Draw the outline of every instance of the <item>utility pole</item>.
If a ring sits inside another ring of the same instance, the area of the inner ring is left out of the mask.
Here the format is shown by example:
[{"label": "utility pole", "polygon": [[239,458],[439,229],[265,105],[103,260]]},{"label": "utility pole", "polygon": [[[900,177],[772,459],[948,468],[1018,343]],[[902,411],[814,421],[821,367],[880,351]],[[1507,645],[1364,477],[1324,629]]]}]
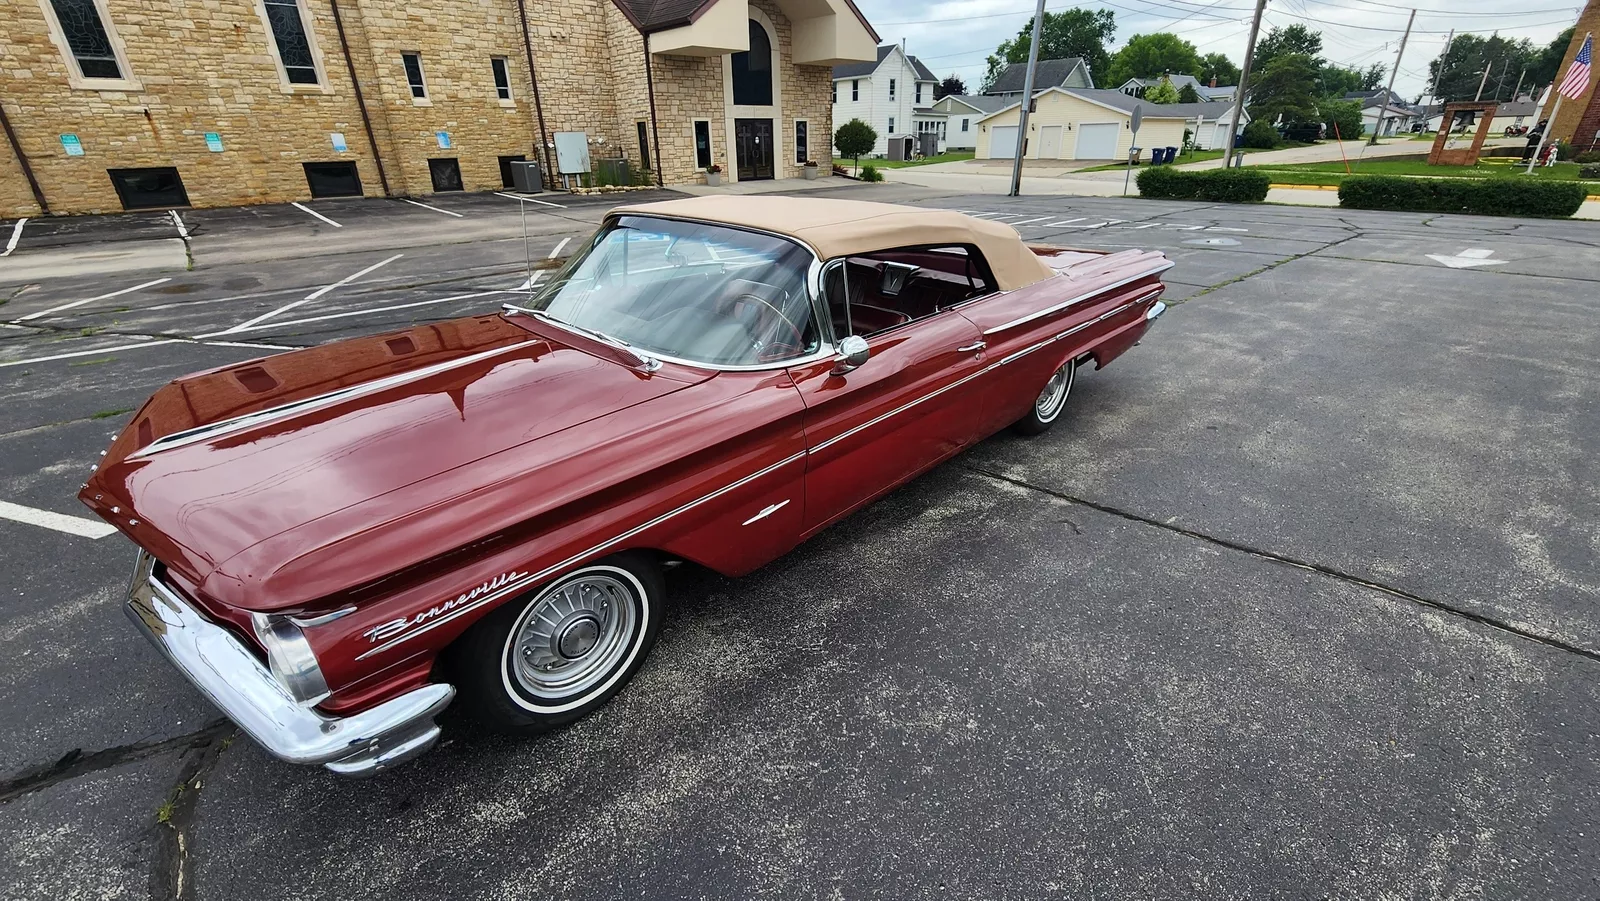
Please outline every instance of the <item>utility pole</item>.
[{"label": "utility pole", "polygon": [[1448,55],[1453,41],[1453,27],[1448,33],[1442,54],[1439,59],[1433,82],[1430,88],[1430,98],[1434,103],[1438,103],[1440,99],[1437,92],[1440,81],[1448,59]]},{"label": "utility pole", "polygon": [[1487,79],[1489,73],[1492,68],[1492,61],[1486,64],[1474,102],[1480,102],[1481,98]]},{"label": "utility pole", "polygon": [[1400,43],[1395,62],[1376,120],[1373,134],[1369,142],[1370,145],[1376,145],[1381,131],[1384,119],[1384,112],[1387,110],[1393,96],[1393,87],[1413,25],[1417,10],[1413,8],[1409,17],[1407,26]]},{"label": "utility pole", "polygon": [[1029,125],[1028,121],[1033,97],[1043,17],[1045,13],[1045,0],[1038,0],[1033,26],[1022,100],[1019,110],[1019,122],[1014,157],[1014,164],[1009,196],[1019,196],[1021,172]]},{"label": "utility pole", "polygon": [[1511,102],[1516,102],[1520,94],[1520,87],[1525,78],[1526,72],[1526,67],[1525,65],[1519,74],[1519,78],[1510,99]]},{"label": "utility pole", "polygon": [[1248,41],[1238,86],[1236,91],[1224,156],[1222,161],[1223,169],[1231,166],[1242,108],[1246,101],[1246,93],[1260,26],[1267,0],[1258,0]]}]

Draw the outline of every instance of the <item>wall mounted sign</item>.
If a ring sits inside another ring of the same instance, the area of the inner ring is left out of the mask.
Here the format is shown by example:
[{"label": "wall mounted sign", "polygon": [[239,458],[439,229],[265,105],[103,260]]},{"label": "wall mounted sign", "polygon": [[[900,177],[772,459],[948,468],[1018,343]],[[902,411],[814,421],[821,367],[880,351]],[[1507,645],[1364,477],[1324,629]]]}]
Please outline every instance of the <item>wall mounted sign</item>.
[{"label": "wall mounted sign", "polygon": [[223,152],[224,148],[222,140],[219,133],[211,133],[209,132],[204,135],[207,147],[210,152],[218,153]]},{"label": "wall mounted sign", "polygon": [[332,132],[330,138],[333,149],[337,152],[346,152],[348,148],[344,133]]},{"label": "wall mounted sign", "polygon": [[444,131],[438,131],[436,135],[437,142],[440,149],[451,149],[452,145],[451,139],[449,133]]},{"label": "wall mounted sign", "polygon": [[84,151],[79,138],[76,134],[61,134],[59,138],[65,152],[69,156],[79,157],[84,156]]}]

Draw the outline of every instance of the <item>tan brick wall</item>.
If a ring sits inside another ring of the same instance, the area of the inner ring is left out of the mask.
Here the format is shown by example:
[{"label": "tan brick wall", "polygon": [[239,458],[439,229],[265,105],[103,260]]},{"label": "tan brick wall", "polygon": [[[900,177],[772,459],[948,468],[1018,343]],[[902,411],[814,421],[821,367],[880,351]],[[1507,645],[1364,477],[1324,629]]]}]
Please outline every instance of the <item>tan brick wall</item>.
[{"label": "tan brick wall", "polygon": [[[39,0],[0,0],[0,95],[54,212],[109,212],[122,208],[105,170],[176,165],[194,207],[309,200],[304,162],[354,161],[367,195],[381,195],[379,175],[340,44],[330,0],[304,0],[325,83],[284,91],[269,33],[251,0],[111,0],[111,24],[123,44],[139,90],[105,91],[71,87],[67,62],[52,39]],[[467,191],[500,188],[499,156],[535,154],[539,132],[515,0],[340,0],[340,11],[390,189],[397,195],[431,193],[429,158],[456,157]],[[634,122],[650,121],[641,37],[610,0],[529,0],[528,11],[548,131],[580,130],[605,142],[592,147],[592,156],[639,156]],[[734,167],[726,137],[723,58],[656,56],[653,61],[661,162],[668,185],[703,181],[694,159],[692,119],[710,119],[714,157],[726,169]],[[771,0],[754,0],[777,26],[781,58],[782,114],[773,127],[783,134],[777,177],[798,176],[793,147],[794,119],[809,119],[811,156],[826,166],[831,157],[830,69],[790,64],[788,21]],[[35,215],[39,212],[10,148],[0,146],[0,216]],[[400,53],[421,52],[429,104],[413,103]],[[514,100],[504,105],[495,96],[490,57],[507,58]],[[78,134],[86,155],[68,158],[58,140],[61,133]],[[204,143],[205,132],[220,133],[225,152],[212,154]],[[344,133],[348,151],[333,150],[331,132]],[[436,132],[449,132],[452,149],[439,149]]]},{"label": "tan brick wall", "polygon": [[[1564,99],[1559,114],[1550,125],[1550,137],[1576,143],[1578,147],[1586,149],[1595,136],[1596,125],[1588,129],[1586,133],[1580,131],[1580,124],[1592,106],[1598,108],[1591,118],[1600,123],[1600,90],[1596,90],[1600,80],[1591,75],[1589,91],[1576,100]],[[1588,0],[1576,23],[1574,35],[1555,77],[1557,85],[1565,77],[1583,42],[1586,33],[1600,34],[1600,0]],[[1551,105],[1556,101],[1552,93]]]}]

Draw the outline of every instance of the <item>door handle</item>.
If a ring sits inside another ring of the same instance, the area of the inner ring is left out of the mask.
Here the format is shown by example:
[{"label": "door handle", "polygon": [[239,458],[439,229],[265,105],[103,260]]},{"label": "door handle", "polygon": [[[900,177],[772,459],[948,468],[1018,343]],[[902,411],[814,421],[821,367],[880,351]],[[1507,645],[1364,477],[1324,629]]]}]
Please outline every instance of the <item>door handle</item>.
[{"label": "door handle", "polygon": [[972,344],[958,348],[958,352],[968,352],[984,350],[987,346],[986,341],[980,339],[980,340]]}]

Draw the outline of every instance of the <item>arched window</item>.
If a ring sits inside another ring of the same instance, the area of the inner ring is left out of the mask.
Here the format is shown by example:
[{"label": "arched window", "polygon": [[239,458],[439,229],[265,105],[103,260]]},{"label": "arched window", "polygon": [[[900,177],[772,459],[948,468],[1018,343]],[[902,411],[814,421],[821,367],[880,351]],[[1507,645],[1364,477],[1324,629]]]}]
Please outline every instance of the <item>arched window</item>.
[{"label": "arched window", "polygon": [[748,21],[749,33],[749,51],[732,54],[733,101],[735,105],[754,106],[771,106],[773,101],[771,61],[772,47],[766,30],[754,19]]}]

